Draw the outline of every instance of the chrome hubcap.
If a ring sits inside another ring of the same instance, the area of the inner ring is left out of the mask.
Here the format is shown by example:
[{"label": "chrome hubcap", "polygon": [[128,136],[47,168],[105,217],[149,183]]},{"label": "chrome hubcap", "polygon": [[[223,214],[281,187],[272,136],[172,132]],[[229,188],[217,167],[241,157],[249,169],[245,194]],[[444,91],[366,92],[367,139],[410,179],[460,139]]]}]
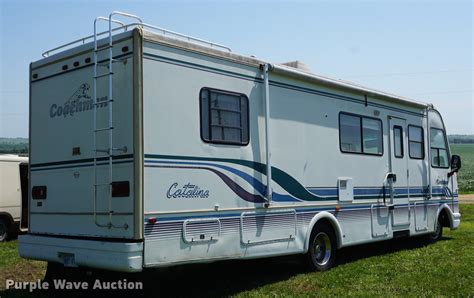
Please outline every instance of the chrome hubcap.
[{"label": "chrome hubcap", "polygon": [[330,259],[331,255],[331,244],[329,236],[325,233],[321,232],[316,235],[314,242],[314,258],[317,265],[323,266],[327,264]]}]

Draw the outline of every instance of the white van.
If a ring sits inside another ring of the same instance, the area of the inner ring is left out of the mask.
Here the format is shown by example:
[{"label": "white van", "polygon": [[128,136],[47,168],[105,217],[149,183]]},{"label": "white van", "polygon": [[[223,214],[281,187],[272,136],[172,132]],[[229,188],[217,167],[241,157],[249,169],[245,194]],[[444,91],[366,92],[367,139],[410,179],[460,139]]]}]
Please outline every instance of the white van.
[{"label": "white van", "polygon": [[[27,229],[27,208],[23,208],[25,214],[22,214],[22,204],[28,205],[28,158],[15,155],[0,155],[0,242],[3,242],[15,234],[21,229]],[[20,225],[20,221],[22,218],[26,220]]]}]

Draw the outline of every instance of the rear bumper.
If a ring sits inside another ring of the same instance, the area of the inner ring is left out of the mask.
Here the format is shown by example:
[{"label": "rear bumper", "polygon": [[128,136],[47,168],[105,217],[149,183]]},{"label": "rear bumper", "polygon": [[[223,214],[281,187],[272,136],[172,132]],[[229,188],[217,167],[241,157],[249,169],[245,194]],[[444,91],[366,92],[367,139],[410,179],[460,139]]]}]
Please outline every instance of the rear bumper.
[{"label": "rear bumper", "polygon": [[143,243],[128,243],[72,239],[42,236],[28,234],[19,236],[19,253],[21,257],[31,259],[47,261],[51,262],[64,263],[64,255],[72,256],[74,261],[73,265],[117,271],[130,272],[137,272],[142,270],[143,266]]}]

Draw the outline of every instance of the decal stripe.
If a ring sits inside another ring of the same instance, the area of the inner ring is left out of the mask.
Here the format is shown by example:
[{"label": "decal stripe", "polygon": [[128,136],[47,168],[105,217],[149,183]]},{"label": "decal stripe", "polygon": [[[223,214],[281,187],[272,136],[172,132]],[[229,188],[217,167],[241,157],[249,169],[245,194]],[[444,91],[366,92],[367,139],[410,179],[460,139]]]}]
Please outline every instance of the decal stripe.
[{"label": "decal stripe", "polygon": [[[190,215],[180,214],[171,214],[169,215],[161,214],[157,218],[158,222],[167,222],[180,221],[188,219],[216,218],[240,218],[243,212],[233,212],[229,213],[224,211],[221,213],[217,213],[198,215],[194,214]],[[337,212],[335,206],[326,206],[316,207],[312,206],[295,208],[296,213],[299,215],[307,213],[317,212],[324,211],[335,212],[340,213],[340,212],[360,210],[366,209],[370,209],[373,204],[367,204],[355,205],[348,204],[350,205],[341,205],[341,210],[340,208]],[[451,200],[437,200],[435,201],[429,201],[417,202],[417,208],[421,205],[433,206],[437,206],[441,205],[445,203],[451,203]],[[150,213],[145,213],[144,223],[146,228],[152,227],[154,224],[148,224],[148,217],[156,214],[152,212]],[[397,205],[397,207],[407,207],[414,208],[416,204],[412,203],[410,204],[405,204]],[[455,201],[456,204],[459,201]],[[380,207],[385,207],[381,205]]]},{"label": "decal stripe", "polygon": [[[61,165],[79,164],[84,163],[89,163],[94,161],[94,159],[92,158],[86,158],[88,159],[68,160],[60,161],[44,163],[32,164],[29,166],[32,168],[45,167]],[[126,155],[121,155],[113,156],[112,160],[118,160],[130,158],[133,158],[133,154],[124,154]],[[108,157],[101,157],[96,159],[98,160],[96,161],[104,161],[108,160]],[[70,167],[76,167],[76,165],[72,166]]]},{"label": "decal stripe", "polygon": [[[281,201],[286,201],[289,199],[300,199],[306,201],[314,201],[337,200],[338,196],[337,192],[337,188],[306,188],[290,175],[276,167],[272,167],[272,179],[283,188],[290,196],[289,198],[282,197],[278,198],[278,193],[277,198]],[[145,155],[145,163],[154,163],[158,162],[169,163],[181,163],[179,162],[173,162],[168,160],[191,161],[200,161],[223,162],[235,164],[247,167],[266,175],[266,165],[253,161],[236,159],[204,157],[147,154]],[[383,191],[382,187],[377,187],[373,188],[355,188],[354,190],[356,199],[377,199],[383,197]],[[395,188],[395,196],[399,198],[402,197],[407,197],[409,192],[410,197],[424,197],[428,192],[428,187],[411,187],[409,188]],[[441,187],[433,187],[433,196],[446,196],[446,191]],[[264,186],[248,180],[248,177],[241,177],[246,180],[253,186],[257,185],[257,190],[263,194],[262,190]],[[228,167],[221,165],[207,163],[206,165],[228,169]],[[389,190],[387,187],[385,195],[389,197]],[[234,173],[238,174],[239,170],[233,169]],[[151,159],[156,159],[161,161],[155,161]]]},{"label": "decal stripe", "polygon": [[236,194],[241,198],[246,201],[256,203],[262,203],[266,202],[266,199],[259,195],[255,195],[248,192],[239,185],[236,182],[217,170],[207,167],[201,167],[179,166],[149,165],[146,167],[163,168],[188,169],[199,169],[211,171],[224,181],[225,184]]},{"label": "decal stripe", "polygon": [[[308,201],[317,201],[326,200],[325,198],[317,196],[311,193],[295,179],[291,176],[283,171],[275,167],[272,167],[272,176],[273,180],[277,183],[287,192],[292,196],[296,198]],[[203,161],[209,161],[224,162],[236,164],[248,167],[253,169],[265,175],[266,175],[266,167],[264,164],[253,161],[243,160],[238,159],[216,158],[192,157],[165,155],[145,154],[145,158],[161,159],[165,159]]]}]

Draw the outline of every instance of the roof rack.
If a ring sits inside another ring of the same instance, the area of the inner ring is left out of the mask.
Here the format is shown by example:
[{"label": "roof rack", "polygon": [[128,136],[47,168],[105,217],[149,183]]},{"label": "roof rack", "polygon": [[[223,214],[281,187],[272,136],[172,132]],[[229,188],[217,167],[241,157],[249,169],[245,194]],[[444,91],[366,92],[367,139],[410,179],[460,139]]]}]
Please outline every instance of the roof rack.
[{"label": "roof rack", "polygon": [[[183,34],[141,22],[137,22],[126,24],[113,20],[111,21],[115,22],[120,25],[116,27],[111,29],[113,33],[114,32],[123,30],[123,32],[136,28],[141,28],[146,29],[154,33],[159,34],[164,36],[166,35],[174,38],[183,40],[212,48],[216,48],[230,52],[232,52],[231,48],[227,46]],[[109,30],[108,30],[95,34],[84,37],[62,45],[49,50],[41,54],[44,57],[48,57],[52,54],[65,49],[82,44],[85,44],[90,41],[93,41],[94,36],[98,37],[109,33]],[[108,18],[100,17],[99,18],[108,20]]]}]

